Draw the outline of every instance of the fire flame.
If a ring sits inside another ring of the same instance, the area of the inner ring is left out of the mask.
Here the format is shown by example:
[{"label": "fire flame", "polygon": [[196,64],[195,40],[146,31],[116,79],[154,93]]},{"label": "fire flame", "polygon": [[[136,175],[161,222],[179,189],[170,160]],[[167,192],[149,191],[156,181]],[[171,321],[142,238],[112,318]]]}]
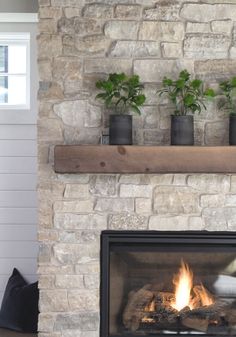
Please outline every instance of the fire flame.
[{"label": "fire flame", "polygon": [[151,302],[152,303],[150,303],[145,307],[144,311],[147,312],[155,312],[155,303],[153,299]]},{"label": "fire flame", "polygon": [[181,266],[179,270],[178,274],[174,275],[173,282],[175,289],[175,293],[174,299],[171,303],[171,306],[177,310],[180,311],[186,307],[188,307],[192,310],[201,306],[208,306],[214,303],[213,298],[209,295],[207,291],[203,285],[197,286],[193,288],[193,272],[186,263],[182,259]]}]

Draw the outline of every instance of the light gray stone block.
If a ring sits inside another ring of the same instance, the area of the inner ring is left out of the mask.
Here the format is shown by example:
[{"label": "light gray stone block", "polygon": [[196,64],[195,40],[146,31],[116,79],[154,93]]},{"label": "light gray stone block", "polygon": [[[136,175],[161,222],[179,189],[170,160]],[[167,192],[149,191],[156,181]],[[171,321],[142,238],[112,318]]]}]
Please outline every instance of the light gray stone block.
[{"label": "light gray stone block", "polygon": [[199,194],[191,188],[186,187],[182,186],[157,186],[154,191],[154,211],[159,214],[167,214],[171,215],[199,213],[200,211],[198,203],[199,199]]},{"label": "light gray stone block", "polygon": [[78,313],[68,313],[58,314],[56,318],[55,327],[55,331],[59,331],[69,329],[67,330],[71,329],[75,330],[76,329],[88,331],[94,331],[98,329],[99,320],[99,316],[98,313],[94,312],[90,312],[82,313],[76,312]]},{"label": "light gray stone block", "polygon": [[107,212],[126,212],[133,211],[134,209],[134,200],[131,198],[101,198],[97,200],[95,204],[95,209],[96,211]]},{"label": "light gray stone block", "polygon": [[106,229],[107,223],[107,215],[105,214],[78,214],[68,213],[64,214],[60,213],[56,213],[54,217],[54,225],[56,228],[73,229],[92,229],[90,230],[98,229],[96,230],[102,229]]},{"label": "light gray stone block", "polygon": [[105,34],[105,35],[112,39],[117,40],[136,40],[137,38],[139,23],[134,21],[110,21],[105,24],[104,30]]},{"label": "light gray stone block", "polygon": [[118,214],[116,215],[112,215],[109,219],[109,221],[108,228],[114,230],[142,230],[147,229],[147,218],[144,216],[133,214]]}]

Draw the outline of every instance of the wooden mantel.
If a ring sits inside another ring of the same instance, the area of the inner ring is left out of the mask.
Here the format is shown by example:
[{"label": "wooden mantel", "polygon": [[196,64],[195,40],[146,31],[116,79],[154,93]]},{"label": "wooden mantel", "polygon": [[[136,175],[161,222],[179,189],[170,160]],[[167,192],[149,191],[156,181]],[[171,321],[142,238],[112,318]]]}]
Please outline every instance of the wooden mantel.
[{"label": "wooden mantel", "polygon": [[236,173],[236,146],[203,147],[195,146],[123,146],[97,145],[59,145],[55,147],[55,164],[54,168],[56,173],[150,173]]}]

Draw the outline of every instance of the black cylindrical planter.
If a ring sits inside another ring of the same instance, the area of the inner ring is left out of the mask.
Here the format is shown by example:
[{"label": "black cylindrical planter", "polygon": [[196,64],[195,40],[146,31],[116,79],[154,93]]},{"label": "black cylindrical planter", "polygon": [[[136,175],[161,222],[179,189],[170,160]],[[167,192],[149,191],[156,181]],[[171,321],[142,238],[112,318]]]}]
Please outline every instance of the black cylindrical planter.
[{"label": "black cylindrical planter", "polygon": [[186,116],[176,116],[172,115],[171,118],[171,145],[194,145],[194,123],[193,116],[190,115]]},{"label": "black cylindrical planter", "polygon": [[110,145],[132,145],[132,116],[128,115],[111,115],[110,118],[109,137],[109,141]]},{"label": "black cylindrical planter", "polygon": [[236,115],[232,115],[230,116],[229,125],[229,144],[232,145],[236,145]]}]

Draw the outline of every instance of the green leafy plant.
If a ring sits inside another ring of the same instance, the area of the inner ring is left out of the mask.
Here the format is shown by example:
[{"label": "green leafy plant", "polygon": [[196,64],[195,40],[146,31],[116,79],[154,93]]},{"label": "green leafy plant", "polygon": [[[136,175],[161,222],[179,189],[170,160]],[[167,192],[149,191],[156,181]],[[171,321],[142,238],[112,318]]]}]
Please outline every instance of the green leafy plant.
[{"label": "green leafy plant", "polygon": [[202,108],[206,109],[204,102],[204,98],[211,98],[215,96],[214,90],[210,88],[204,91],[203,88],[203,82],[199,79],[191,79],[191,74],[186,70],[184,70],[179,73],[179,76],[177,80],[169,79],[171,78],[164,77],[163,82],[163,88],[159,92],[159,96],[165,94],[174,105],[175,107],[174,115],[179,116],[185,116],[188,114],[193,114],[196,112],[200,113],[202,110]]},{"label": "green leafy plant", "polygon": [[221,108],[223,106],[228,110],[230,115],[236,115],[236,77],[234,77],[226,81],[221,82],[220,84],[220,88],[222,91],[222,92],[226,99],[226,101],[221,104]]},{"label": "green leafy plant", "polygon": [[131,110],[140,115],[141,113],[140,107],[143,105],[146,100],[145,94],[142,94],[143,85],[140,82],[139,75],[128,76],[123,73],[115,73],[109,74],[108,80],[101,80],[96,83],[96,87],[103,91],[97,95],[95,99],[100,99],[104,101],[106,107],[110,108],[114,108],[116,113],[123,114],[127,113]]}]

